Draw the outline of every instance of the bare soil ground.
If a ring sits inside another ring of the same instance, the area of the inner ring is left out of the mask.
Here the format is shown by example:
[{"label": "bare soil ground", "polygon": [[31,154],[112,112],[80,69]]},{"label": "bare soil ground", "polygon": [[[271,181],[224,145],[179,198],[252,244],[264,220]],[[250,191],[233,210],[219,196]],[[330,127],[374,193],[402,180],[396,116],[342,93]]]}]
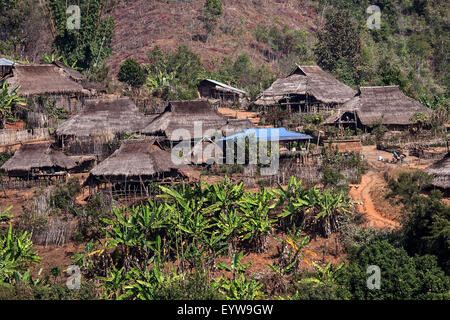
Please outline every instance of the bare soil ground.
[{"label": "bare soil ground", "polygon": [[[396,164],[385,162],[393,159],[393,154],[383,151],[377,150],[375,146],[363,146],[363,154],[370,166],[369,171],[363,176],[360,184],[351,186],[350,195],[354,201],[361,203],[356,207],[360,212],[366,215],[368,220],[367,226],[379,229],[391,229],[399,227],[402,216],[402,209],[401,205],[397,205],[390,200],[385,198],[388,191],[387,183],[384,177],[385,173],[395,174],[396,172],[427,168],[434,160],[424,160],[413,156],[409,156],[401,163]],[[378,161],[379,156],[382,156],[385,161]]]},{"label": "bare soil ground", "polygon": [[257,124],[258,124],[260,120],[258,116],[260,114],[257,112],[253,112],[238,110],[233,109],[229,108],[218,108],[219,113],[223,115],[228,117],[232,117],[238,119],[249,119],[252,123]]}]

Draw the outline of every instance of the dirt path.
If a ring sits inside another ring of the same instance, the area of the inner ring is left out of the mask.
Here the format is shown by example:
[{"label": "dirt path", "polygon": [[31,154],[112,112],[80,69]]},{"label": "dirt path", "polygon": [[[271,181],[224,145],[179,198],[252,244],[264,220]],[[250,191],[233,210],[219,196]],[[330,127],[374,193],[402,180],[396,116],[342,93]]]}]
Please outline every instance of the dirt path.
[{"label": "dirt path", "polygon": [[362,177],[361,184],[356,186],[352,187],[350,194],[353,200],[362,203],[357,205],[358,210],[366,215],[368,221],[366,225],[373,228],[379,229],[383,229],[388,228],[393,229],[399,227],[400,224],[397,222],[386,218],[381,215],[376,209],[373,202],[371,197],[370,192],[378,177],[377,176],[378,172],[371,169],[369,172]]}]

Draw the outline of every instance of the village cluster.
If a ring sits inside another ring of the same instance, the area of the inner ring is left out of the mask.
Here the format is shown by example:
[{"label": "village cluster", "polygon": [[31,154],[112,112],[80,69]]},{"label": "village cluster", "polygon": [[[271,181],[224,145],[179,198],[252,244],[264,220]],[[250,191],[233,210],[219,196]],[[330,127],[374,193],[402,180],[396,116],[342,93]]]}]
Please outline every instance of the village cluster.
[{"label": "village cluster", "polygon": [[[19,149],[1,168],[9,177],[2,181],[2,190],[67,180],[70,174],[89,173],[83,184],[92,192],[101,189],[117,192],[121,195],[149,195],[149,182],[160,183],[198,179],[189,165],[205,166],[224,163],[231,165],[238,164],[248,167],[262,165],[261,176],[268,165],[277,163],[265,174],[285,176],[278,166],[279,160],[299,168],[317,163],[321,145],[334,145],[340,152],[361,151],[361,143],[355,133],[356,139],[321,141],[319,135],[300,132],[301,124],[291,130],[258,124],[254,119],[238,118],[220,113],[218,106],[234,106],[269,113],[276,108],[281,108],[290,114],[320,114],[325,116],[323,123],[327,126],[368,133],[375,124],[385,125],[390,131],[402,131],[414,125],[413,117],[417,114],[430,115],[430,110],[402,93],[398,86],[360,87],[357,91],[342,83],[317,66],[296,66],[292,73],[277,80],[254,101],[249,101],[247,92],[208,78],[198,84],[199,99],[188,101],[169,101],[161,113],[144,115],[130,98],[105,94],[106,90],[97,84],[86,81],[80,73],[59,62],[41,65],[20,64],[4,59],[0,59],[1,78],[13,88],[18,88],[18,94],[26,98],[28,106],[14,111],[28,124],[26,128],[8,122],[0,132],[0,147],[3,151]],[[427,170],[435,175],[434,186],[444,189],[448,188],[449,161],[445,157]],[[65,121],[56,124],[49,114],[61,110],[72,116]],[[394,158],[400,158],[399,151],[393,150]]]}]

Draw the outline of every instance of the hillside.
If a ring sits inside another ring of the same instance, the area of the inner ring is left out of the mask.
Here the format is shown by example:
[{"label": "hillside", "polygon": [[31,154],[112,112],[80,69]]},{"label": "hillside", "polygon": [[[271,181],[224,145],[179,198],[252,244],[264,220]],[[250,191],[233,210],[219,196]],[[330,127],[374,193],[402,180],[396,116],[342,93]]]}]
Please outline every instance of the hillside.
[{"label": "hillside", "polygon": [[280,27],[287,25],[290,29],[314,32],[317,28],[318,16],[314,8],[300,1],[279,0],[275,1],[249,1],[223,0],[223,15],[219,20],[214,35],[210,37],[207,43],[193,40],[195,36],[203,32],[203,26],[197,18],[202,14],[204,0],[198,0],[173,3],[173,1],[155,1],[137,0],[118,5],[110,12],[115,22],[115,34],[112,41],[113,55],[108,61],[116,73],[121,62],[127,58],[133,57],[142,62],[146,62],[146,53],[155,46],[159,46],[164,50],[174,50],[181,45],[186,45],[194,52],[201,56],[202,60],[211,68],[214,61],[219,61],[225,56],[230,56],[234,58],[242,52],[247,52],[257,64],[264,63],[268,64],[273,63],[266,55],[270,47],[257,41],[253,33],[257,25],[276,26]]}]

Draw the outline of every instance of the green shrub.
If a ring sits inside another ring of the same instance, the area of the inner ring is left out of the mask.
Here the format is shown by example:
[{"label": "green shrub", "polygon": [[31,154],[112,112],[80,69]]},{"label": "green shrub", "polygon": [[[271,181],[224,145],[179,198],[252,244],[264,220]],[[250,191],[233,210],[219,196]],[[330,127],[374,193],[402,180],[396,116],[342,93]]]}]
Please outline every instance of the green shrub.
[{"label": "green shrub", "polygon": [[118,80],[126,83],[131,86],[135,88],[139,88],[145,83],[146,79],[146,75],[145,71],[135,59],[131,58],[125,60],[121,66],[118,75]]}]

